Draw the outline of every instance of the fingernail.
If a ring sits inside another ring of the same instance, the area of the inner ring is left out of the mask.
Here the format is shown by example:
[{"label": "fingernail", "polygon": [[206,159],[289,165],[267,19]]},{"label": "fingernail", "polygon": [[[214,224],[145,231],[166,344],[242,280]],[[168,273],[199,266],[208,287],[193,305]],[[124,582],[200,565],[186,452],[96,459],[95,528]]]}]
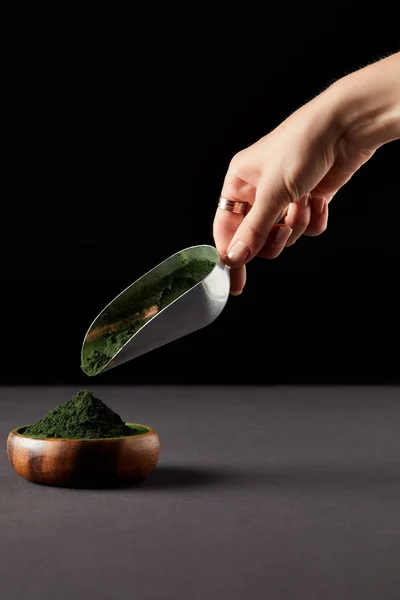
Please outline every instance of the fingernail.
[{"label": "fingernail", "polygon": [[317,197],[313,199],[314,206],[314,210],[318,213],[316,214],[322,215],[324,211],[326,203],[326,199],[323,197]]},{"label": "fingernail", "polygon": [[308,205],[309,198],[309,194],[308,194],[304,196],[303,196],[297,200],[297,203],[303,207],[307,207]]},{"label": "fingernail", "polygon": [[286,243],[290,236],[293,230],[293,229],[288,226],[281,226],[271,233],[271,241],[273,245],[273,246],[278,247],[282,246]]},{"label": "fingernail", "polygon": [[245,263],[250,254],[250,249],[247,244],[241,241],[237,241],[234,245],[228,252],[227,257],[229,260],[229,265],[232,267],[237,268]]},{"label": "fingernail", "polygon": [[243,290],[239,290],[233,291],[232,289],[231,294],[233,296],[237,296],[241,295]]}]

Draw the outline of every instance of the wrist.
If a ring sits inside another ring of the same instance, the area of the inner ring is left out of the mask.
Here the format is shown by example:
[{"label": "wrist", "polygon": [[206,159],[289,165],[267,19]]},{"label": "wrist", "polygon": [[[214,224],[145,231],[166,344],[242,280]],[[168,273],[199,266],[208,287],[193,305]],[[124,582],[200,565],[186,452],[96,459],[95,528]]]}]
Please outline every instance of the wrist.
[{"label": "wrist", "polygon": [[333,84],[322,94],[329,110],[331,110],[336,128],[340,136],[355,145],[366,150],[374,150],[386,143],[400,138],[400,53],[399,53],[344,77]]}]

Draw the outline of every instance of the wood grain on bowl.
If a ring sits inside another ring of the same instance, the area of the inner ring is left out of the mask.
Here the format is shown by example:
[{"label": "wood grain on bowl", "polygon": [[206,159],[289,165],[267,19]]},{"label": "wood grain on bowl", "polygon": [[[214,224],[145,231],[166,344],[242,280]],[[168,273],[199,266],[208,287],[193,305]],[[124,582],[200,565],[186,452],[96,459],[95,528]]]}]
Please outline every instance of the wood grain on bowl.
[{"label": "wood grain on bowl", "polygon": [[143,478],[153,470],[158,462],[160,447],[158,434],[151,428],[146,426],[148,433],[118,438],[85,440],[63,439],[45,439],[31,438],[18,433],[22,428],[11,430],[7,442],[7,452],[10,463],[16,472],[25,479],[40,484],[60,486],[104,485],[118,483],[126,483],[132,480]]}]

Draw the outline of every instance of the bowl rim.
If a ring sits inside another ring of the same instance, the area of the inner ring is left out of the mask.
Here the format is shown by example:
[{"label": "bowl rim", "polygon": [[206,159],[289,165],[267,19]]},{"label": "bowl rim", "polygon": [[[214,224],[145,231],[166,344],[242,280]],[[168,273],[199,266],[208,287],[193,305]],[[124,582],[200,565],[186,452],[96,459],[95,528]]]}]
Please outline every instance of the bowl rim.
[{"label": "bowl rim", "polygon": [[11,430],[9,435],[13,435],[19,438],[41,442],[47,442],[51,443],[62,442],[76,443],[83,442],[88,442],[92,443],[101,442],[113,442],[128,439],[142,438],[157,433],[154,429],[147,425],[136,423],[126,422],[125,424],[132,427],[137,426],[143,427],[147,429],[146,432],[133,435],[122,436],[107,438],[50,438],[32,437],[19,433],[20,430],[29,426],[30,425],[23,425]]}]

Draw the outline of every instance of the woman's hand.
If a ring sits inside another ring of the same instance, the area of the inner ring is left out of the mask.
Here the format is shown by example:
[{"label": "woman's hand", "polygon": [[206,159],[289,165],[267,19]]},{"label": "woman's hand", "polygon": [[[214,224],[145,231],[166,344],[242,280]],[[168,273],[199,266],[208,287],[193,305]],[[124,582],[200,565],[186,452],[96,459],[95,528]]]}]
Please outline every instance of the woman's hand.
[{"label": "woman's hand", "polygon": [[[273,131],[233,157],[226,174],[221,194],[223,198],[247,203],[247,211],[241,215],[218,208],[214,222],[214,239],[220,255],[231,268],[231,293],[240,294],[245,284],[245,264],[255,257],[276,258],[286,246],[294,244],[301,235],[316,236],[326,230],[329,203],[337,192],[383,143],[400,137],[400,53],[344,78],[295,112]],[[379,64],[390,84],[394,101],[382,101],[379,91]],[[378,73],[370,73],[378,67]]]}]

